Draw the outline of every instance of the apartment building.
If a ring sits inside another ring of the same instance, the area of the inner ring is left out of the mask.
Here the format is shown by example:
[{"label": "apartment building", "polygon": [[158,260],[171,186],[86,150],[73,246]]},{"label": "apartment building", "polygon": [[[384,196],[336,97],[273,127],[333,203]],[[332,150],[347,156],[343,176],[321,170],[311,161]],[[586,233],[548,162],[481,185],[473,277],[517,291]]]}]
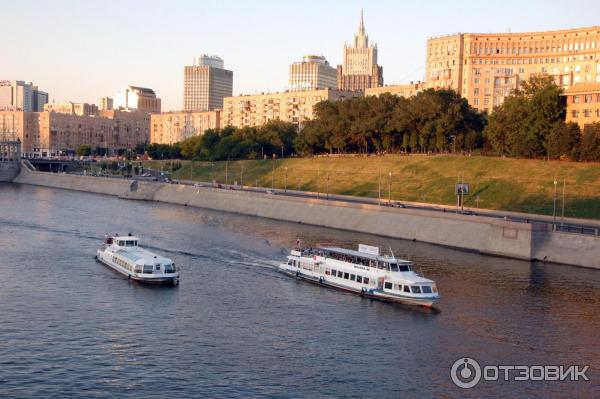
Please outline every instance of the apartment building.
[{"label": "apartment building", "polygon": [[365,89],[365,96],[379,96],[384,93],[387,93],[407,98],[415,95],[426,88],[423,82],[412,83],[412,82],[408,84],[398,85],[387,85],[379,87]]},{"label": "apartment building", "polygon": [[553,76],[557,84],[566,89],[576,85],[600,82],[600,26],[552,31],[517,33],[460,33],[432,38],[427,41],[426,72],[427,87],[442,87],[454,89],[469,101],[471,105],[481,111],[491,112],[494,106],[502,104],[504,98],[519,86],[520,82],[535,74],[547,74]]},{"label": "apartment building", "polygon": [[252,95],[244,95],[225,98],[221,125],[240,127],[262,125],[272,120],[280,120],[292,123],[301,128],[304,122],[314,118],[314,106],[320,101],[336,101],[363,95],[360,91],[342,91],[335,89],[319,89],[321,90],[293,91]]},{"label": "apartment building", "polygon": [[81,103],[65,102],[67,103],[51,103],[45,104],[43,109],[44,111],[60,113],[74,115],[84,116],[88,116],[97,115],[99,111],[98,107],[95,104]]},{"label": "apartment building", "polygon": [[221,127],[221,110],[213,110],[215,111],[193,112],[171,112],[151,115],[150,130],[150,142],[160,144],[171,144],[180,142],[190,137],[202,135],[207,129],[217,129]]}]

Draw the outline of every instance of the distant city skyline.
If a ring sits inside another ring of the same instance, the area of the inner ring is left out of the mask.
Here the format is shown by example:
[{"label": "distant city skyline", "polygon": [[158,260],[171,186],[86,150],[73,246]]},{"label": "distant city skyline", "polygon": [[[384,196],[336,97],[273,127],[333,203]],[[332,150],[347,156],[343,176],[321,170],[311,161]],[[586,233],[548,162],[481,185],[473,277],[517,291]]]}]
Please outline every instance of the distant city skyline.
[{"label": "distant city skyline", "polygon": [[182,67],[200,53],[216,54],[226,60],[227,68],[234,72],[234,95],[281,91],[287,88],[289,65],[306,54],[324,55],[333,67],[342,62],[343,45],[352,41],[362,8],[369,37],[379,46],[379,64],[383,66],[385,84],[400,84],[424,79],[426,43],[428,37],[461,32],[518,32],[552,30],[599,25],[600,21],[595,15],[595,2],[580,0],[550,5],[543,1],[533,1],[526,4],[512,0],[488,2],[458,1],[451,4],[436,0],[425,5],[415,2],[378,1],[367,4],[356,1],[305,2],[301,3],[266,1],[177,2],[149,1],[107,1],[102,4],[60,0],[49,3],[26,0],[3,4],[3,14],[16,16],[4,20],[0,27],[3,40],[0,44],[0,79],[32,81],[50,93],[49,101],[98,103],[99,98],[112,95],[123,86],[132,85],[152,88],[163,101],[163,110],[181,110],[183,89]]}]

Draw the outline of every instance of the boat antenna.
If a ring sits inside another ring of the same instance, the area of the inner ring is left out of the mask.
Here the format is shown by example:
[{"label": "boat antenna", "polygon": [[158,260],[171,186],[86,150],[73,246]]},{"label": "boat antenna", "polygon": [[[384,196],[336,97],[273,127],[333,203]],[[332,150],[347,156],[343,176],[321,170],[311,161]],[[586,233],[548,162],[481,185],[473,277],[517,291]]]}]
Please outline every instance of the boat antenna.
[{"label": "boat antenna", "polygon": [[389,246],[390,254],[391,252],[392,258],[396,259],[395,258],[395,255],[394,254],[391,246]]},{"label": "boat antenna", "polygon": [[297,237],[296,244],[296,246],[299,250],[300,248],[300,241],[301,243],[300,237]]}]

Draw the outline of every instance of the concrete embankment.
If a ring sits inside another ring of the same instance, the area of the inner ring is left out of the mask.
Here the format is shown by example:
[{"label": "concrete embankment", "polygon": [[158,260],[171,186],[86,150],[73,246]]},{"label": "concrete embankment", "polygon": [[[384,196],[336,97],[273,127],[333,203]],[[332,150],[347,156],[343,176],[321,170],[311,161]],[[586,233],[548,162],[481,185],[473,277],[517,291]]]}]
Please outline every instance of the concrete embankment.
[{"label": "concrete embankment", "polygon": [[15,181],[21,183],[111,195],[122,198],[154,201],[191,206],[287,221],[361,232],[402,239],[415,240],[494,255],[527,260],[535,259],[587,267],[600,268],[600,237],[551,231],[546,224],[540,225],[516,222],[489,217],[473,216],[414,209],[390,208],[371,205],[321,199],[294,197],[253,192],[138,181],[134,183],[130,180],[32,172],[24,168]]}]

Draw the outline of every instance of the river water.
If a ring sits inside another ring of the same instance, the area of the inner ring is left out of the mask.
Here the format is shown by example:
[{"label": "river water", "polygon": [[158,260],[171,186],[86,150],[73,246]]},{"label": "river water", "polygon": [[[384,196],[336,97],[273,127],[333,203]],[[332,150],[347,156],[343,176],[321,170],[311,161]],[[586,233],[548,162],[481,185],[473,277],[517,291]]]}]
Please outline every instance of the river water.
[{"label": "river water", "polygon": [[[359,397],[412,398],[496,397],[597,397],[599,392],[600,342],[600,271],[490,257],[411,242],[165,204],[121,200],[113,197],[5,183],[0,186],[0,398],[98,397],[103,398]],[[364,243],[393,249],[396,256],[412,259],[425,276],[436,280],[443,298],[437,312],[378,302],[301,282],[276,272],[276,266],[298,237],[308,244],[332,244],[351,247]],[[95,261],[94,253],[105,233],[137,233],[148,248],[174,259],[183,271],[179,288],[149,287],[130,282]],[[565,382],[482,381],[473,389],[457,389],[449,375],[454,360],[468,356],[485,365],[590,365],[589,381]]]}]

